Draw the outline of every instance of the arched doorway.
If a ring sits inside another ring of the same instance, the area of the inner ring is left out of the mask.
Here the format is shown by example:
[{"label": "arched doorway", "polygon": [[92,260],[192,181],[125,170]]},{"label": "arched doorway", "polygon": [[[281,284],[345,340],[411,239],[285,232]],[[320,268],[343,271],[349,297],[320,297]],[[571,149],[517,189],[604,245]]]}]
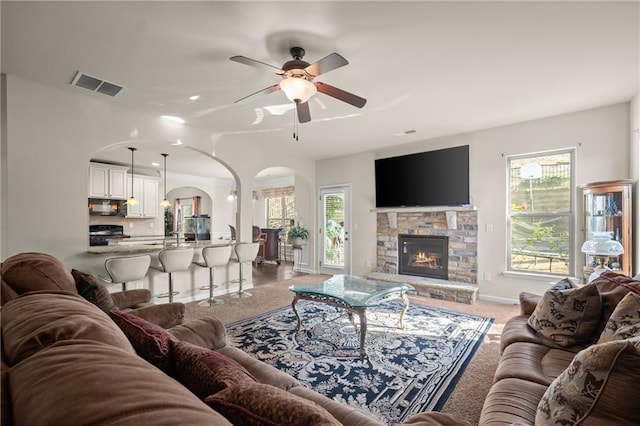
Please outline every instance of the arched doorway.
[{"label": "arched doorway", "polygon": [[[187,217],[209,215],[208,234],[210,240],[230,239],[229,223],[235,224],[237,215],[237,203],[230,203],[228,199],[229,193],[237,187],[237,177],[234,171],[220,159],[194,148],[184,146],[180,141],[145,141],[135,140],[115,143],[98,151],[91,159],[91,164],[124,170],[125,187],[116,198],[121,203],[143,187],[155,193],[153,197],[137,196],[142,200],[155,206],[145,214],[134,215],[128,214],[129,210],[125,205],[123,214],[113,218],[97,217],[90,217],[90,225],[98,223],[121,223],[129,236],[171,236],[176,231],[177,223],[175,200],[180,200],[185,208],[182,212]],[[162,199],[168,196],[170,191],[185,188],[171,197],[169,208],[158,207]],[[144,186],[137,181],[155,181],[155,185]],[[167,154],[165,171],[163,154]],[[192,198],[196,196],[200,197],[200,204]],[[167,216],[170,216],[171,226],[167,222]],[[135,148],[132,160],[132,151],[128,148]],[[194,213],[193,207],[197,207],[199,211]],[[185,227],[194,227],[188,223]],[[141,212],[145,209],[137,207]]]},{"label": "arched doorway", "polygon": [[260,238],[263,246],[261,254],[265,261],[274,261],[280,265],[284,262],[286,267],[292,267],[293,255],[291,244],[287,240],[287,234],[295,221],[296,216],[295,203],[295,174],[293,170],[283,167],[269,167],[259,172],[254,179],[252,189],[253,201],[252,205],[253,211],[253,223],[261,232]]}]

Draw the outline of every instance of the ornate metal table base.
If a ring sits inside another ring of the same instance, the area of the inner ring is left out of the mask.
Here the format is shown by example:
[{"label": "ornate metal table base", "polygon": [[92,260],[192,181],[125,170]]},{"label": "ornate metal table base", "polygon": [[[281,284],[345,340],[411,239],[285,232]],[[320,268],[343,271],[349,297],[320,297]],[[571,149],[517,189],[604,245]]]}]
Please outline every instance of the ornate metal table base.
[{"label": "ornate metal table base", "polygon": [[[328,304],[343,309],[347,311],[352,322],[354,314],[358,315],[360,324],[360,356],[366,357],[365,339],[367,328],[366,307],[354,307],[337,298],[327,295],[323,295],[311,293],[296,293],[292,302],[292,307],[297,319],[296,331],[300,330],[302,322],[300,315],[296,308],[298,300],[303,299]],[[403,307],[400,313],[399,322],[400,328],[403,329],[404,327],[403,319],[409,305],[409,300],[405,290],[390,294],[379,302],[397,298],[402,298],[403,302]]]}]

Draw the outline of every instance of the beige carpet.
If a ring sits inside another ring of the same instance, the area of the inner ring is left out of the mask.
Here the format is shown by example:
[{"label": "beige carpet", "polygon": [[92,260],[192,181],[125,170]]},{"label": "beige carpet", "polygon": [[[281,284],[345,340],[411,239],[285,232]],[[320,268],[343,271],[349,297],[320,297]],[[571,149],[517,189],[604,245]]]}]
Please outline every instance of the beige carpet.
[{"label": "beige carpet", "polygon": [[[519,313],[519,306],[479,301],[471,305],[420,297],[410,297],[412,303],[444,308],[460,312],[495,318],[493,325],[441,411],[455,415],[473,425],[478,423],[479,417],[483,402],[492,383],[493,375],[496,368],[499,355],[499,337],[506,320]],[[239,299],[226,296],[219,297],[226,302],[216,307],[200,306],[197,302],[187,304],[186,320],[209,316],[218,317],[223,323],[227,324],[290,304],[292,300],[292,293],[287,289],[290,284],[308,283],[320,281],[328,277],[321,275],[302,275],[293,279],[260,286],[250,290],[254,297]]]}]

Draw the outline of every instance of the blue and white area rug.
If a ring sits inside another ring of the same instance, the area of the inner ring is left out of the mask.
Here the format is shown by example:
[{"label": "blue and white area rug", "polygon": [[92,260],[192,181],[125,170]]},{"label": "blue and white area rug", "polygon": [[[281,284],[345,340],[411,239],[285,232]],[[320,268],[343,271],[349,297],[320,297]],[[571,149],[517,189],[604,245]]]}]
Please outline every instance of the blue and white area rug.
[{"label": "blue and white area rug", "polygon": [[229,344],[240,348],[255,357],[295,377],[304,385],[340,402],[361,408],[386,424],[397,424],[413,414],[430,410],[437,411],[442,407],[491,326],[493,319],[463,314],[443,309],[411,304],[404,318],[404,329],[399,329],[399,314],[403,304],[398,299],[367,311],[366,358],[361,357],[359,350],[359,333],[346,315],[334,307],[320,303],[301,301],[295,306],[303,319],[301,330],[296,333],[297,318],[290,307],[285,307],[248,319],[239,321],[226,326]]}]

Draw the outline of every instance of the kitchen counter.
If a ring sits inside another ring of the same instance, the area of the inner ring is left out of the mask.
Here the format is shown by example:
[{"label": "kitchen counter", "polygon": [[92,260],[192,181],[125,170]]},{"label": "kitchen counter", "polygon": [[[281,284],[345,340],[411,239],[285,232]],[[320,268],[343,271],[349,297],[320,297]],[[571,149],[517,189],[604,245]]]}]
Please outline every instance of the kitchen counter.
[{"label": "kitchen counter", "polygon": [[[176,238],[150,237],[133,237],[122,240],[113,241],[112,244],[105,246],[90,246],[87,251],[89,254],[127,254],[148,253],[157,252],[166,248],[176,248]],[[203,248],[209,246],[227,246],[232,244],[231,240],[218,240],[212,241],[208,240],[202,241],[186,241],[181,240],[179,247],[184,247]]]}]

